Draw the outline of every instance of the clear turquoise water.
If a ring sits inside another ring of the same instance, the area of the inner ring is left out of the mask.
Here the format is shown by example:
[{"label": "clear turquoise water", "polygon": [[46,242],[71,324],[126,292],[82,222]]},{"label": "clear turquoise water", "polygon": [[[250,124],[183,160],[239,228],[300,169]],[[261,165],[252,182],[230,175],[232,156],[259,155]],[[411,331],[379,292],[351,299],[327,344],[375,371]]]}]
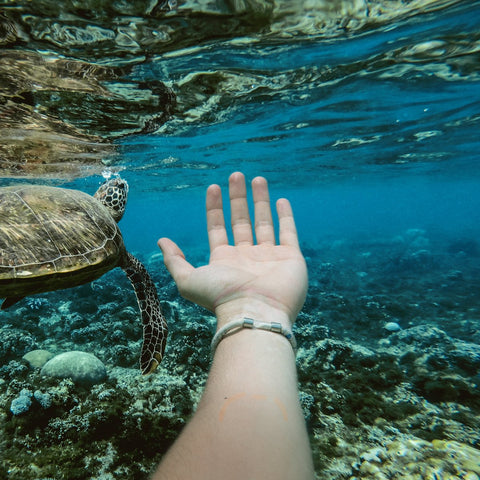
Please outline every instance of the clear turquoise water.
[{"label": "clear turquoise water", "polygon": [[[229,16],[224,17],[226,26],[218,26],[216,14],[201,16],[202,3],[183,3],[163,16],[139,16],[146,6],[133,2],[127,7],[107,3],[95,7],[89,15],[70,2],[60,7],[50,3],[1,3],[6,13],[19,22],[31,41],[11,48],[31,50],[61,58],[75,58],[122,70],[115,81],[100,81],[100,85],[118,93],[128,89],[133,100],[124,113],[135,117],[135,89],[147,89],[162,81],[177,94],[177,107],[170,119],[153,133],[121,136],[112,130],[118,152],[111,166],[130,182],[130,201],[122,226],[128,248],[145,253],[154,251],[157,236],[172,236],[186,247],[204,242],[203,191],[210,182],[225,185],[230,172],[241,169],[250,179],[263,174],[270,181],[273,197],[288,196],[293,202],[301,238],[309,244],[326,235],[341,236],[397,234],[408,228],[424,228],[437,235],[478,237],[480,167],[478,162],[480,111],[479,33],[480,2],[448,1],[414,5],[386,3],[384,14],[374,18],[376,2],[370,3],[371,16],[348,22],[339,15],[323,20],[321,9],[312,17],[318,28],[310,28],[299,6],[291,15],[293,28],[278,32],[279,18],[269,26],[252,24],[253,14],[238,22],[237,29],[229,27]],[[153,29],[170,28],[172,40],[160,45],[146,36],[142,48],[126,47],[119,41],[113,46],[104,39],[107,26],[118,33],[118,24]],[[85,127],[92,116],[99,131],[108,132],[108,114],[102,115],[103,104],[88,103],[89,112],[79,101],[60,111],[61,118]],[[58,183],[94,192],[102,178],[96,175]],[[52,110],[57,97],[47,98],[40,87],[34,94]],[[83,28],[77,36],[62,35],[61,25]],[[5,176],[0,184],[19,181]],[[59,23],[52,16],[65,11]],[[102,32],[87,34],[100,25]]]},{"label": "clear turquoise water", "polygon": [[[248,95],[244,90],[224,107],[215,107],[209,119],[202,118],[197,122],[173,121],[158,134],[128,136],[118,141],[122,152],[123,174],[131,184],[131,200],[122,226],[128,246],[135,250],[151,251],[159,235],[172,236],[185,246],[205,242],[203,214],[204,187],[211,183],[226,185],[228,174],[239,168],[249,177],[264,175],[270,180],[273,197],[288,196],[293,202],[301,238],[309,244],[319,238],[364,235],[373,237],[400,233],[409,228],[423,228],[435,235],[478,238],[480,207],[479,127],[480,119],[479,30],[480,2],[460,2],[450,7],[433,13],[415,15],[355,33],[326,38],[322,35],[306,35],[283,42],[270,42],[265,38],[255,43],[236,45],[231,42],[212,42],[192,52],[186,51],[173,56],[159,56],[133,69],[132,76],[136,79],[158,78],[167,82],[181,81],[190,71],[226,72],[257,79]],[[226,94],[215,99],[220,103]]]}]

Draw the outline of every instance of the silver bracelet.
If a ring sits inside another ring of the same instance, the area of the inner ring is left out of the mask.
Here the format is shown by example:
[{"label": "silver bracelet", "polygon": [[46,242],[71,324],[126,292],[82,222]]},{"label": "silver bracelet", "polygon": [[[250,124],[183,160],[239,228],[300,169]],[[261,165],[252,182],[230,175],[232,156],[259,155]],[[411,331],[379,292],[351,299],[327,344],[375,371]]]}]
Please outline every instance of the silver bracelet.
[{"label": "silver bracelet", "polygon": [[295,353],[296,353],[297,345],[294,335],[291,330],[284,328],[281,323],[275,322],[268,323],[266,322],[258,322],[250,318],[242,318],[228,323],[219,329],[214,336],[211,343],[211,347],[212,357],[221,340],[228,336],[236,333],[244,328],[253,329],[259,329],[281,334],[289,341]]}]

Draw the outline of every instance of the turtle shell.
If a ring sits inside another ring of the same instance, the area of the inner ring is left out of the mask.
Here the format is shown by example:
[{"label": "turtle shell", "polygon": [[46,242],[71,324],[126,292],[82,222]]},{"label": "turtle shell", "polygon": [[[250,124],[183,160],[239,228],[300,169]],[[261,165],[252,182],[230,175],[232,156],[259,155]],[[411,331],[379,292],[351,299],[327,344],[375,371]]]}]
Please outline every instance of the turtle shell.
[{"label": "turtle shell", "polygon": [[123,240],[119,229],[106,207],[93,197],[80,191],[46,186],[26,185],[28,186],[0,187],[0,297],[20,297],[36,293],[72,287],[92,281],[118,265],[122,260],[125,250]]}]

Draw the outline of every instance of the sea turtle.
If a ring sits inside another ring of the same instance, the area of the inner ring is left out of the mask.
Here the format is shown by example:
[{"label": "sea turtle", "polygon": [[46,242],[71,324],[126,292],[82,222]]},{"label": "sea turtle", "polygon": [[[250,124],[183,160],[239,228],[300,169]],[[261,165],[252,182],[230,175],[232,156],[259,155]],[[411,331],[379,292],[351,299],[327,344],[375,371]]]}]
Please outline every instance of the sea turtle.
[{"label": "sea turtle", "polygon": [[28,295],[77,286],[95,280],[108,271],[118,266],[124,270],[135,291],[143,324],[143,345],[140,360],[141,373],[152,373],[161,361],[166,343],[167,325],[161,310],[155,286],[144,265],[126,250],[117,222],[123,217],[129,188],[126,181],[117,176],[102,184],[93,197],[81,191],[42,185],[19,185],[0,188],[0,298],[5,298],[1,308],[5,309]]}]

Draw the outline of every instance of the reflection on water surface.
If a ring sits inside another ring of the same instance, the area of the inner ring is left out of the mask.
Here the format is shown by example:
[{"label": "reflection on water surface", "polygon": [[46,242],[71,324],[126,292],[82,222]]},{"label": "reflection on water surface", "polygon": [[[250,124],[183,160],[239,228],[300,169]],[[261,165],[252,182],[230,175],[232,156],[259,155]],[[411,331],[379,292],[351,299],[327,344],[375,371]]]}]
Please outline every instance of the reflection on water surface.
[{"label": "reflection on water surface", "polygon": [[[438,90],[442,84],[479,81],[476,67],[480,41],[466,1],[249,1],[68,2],[34,1],[0,2],[0,120],[3,141],[0,148],[0,167],[4,176],[72,176],[98,173],[104,163],[115,165],[125,162],[112,145],[114,140],[133,133],[154,133],[164,136],[193,135],[211,125],[224,125],[227,136],[232,122],[234,125],[254,124],[266,116],[273,121],[242,140],[270,146],[289,140],[293,132],[302,135],[311,130],[315,136],[327,133],[334,123],[347,127],[347,135],[326,144],[320,140],[318,147],[335,152],[341,148],[361,147],[368,143],[378,144],[382,150],[391,149],[385,129],[391,127],[382,122],[355,130],[355,134],[348,134],[351,122],[369,124],[369,109],[382,114],[382,105],[365,106],[380,85],[392,85],[386,88],[399,98],[386,98],[383,108],[391,112],[405,103],[403,86],[395,93],[395,85],[400,81],[417,85],[420,91]],[[380,163],[416,162],[419,159],[404,151],[400,155],[384,155]],[[426,140],[444,128],[427,128],[410,134],[407,141]],[[477,123],[478,118],[470,114],[452,117],[454,124]],[[420,161],[436,161],[448,153],[439,152],[428,158],[421,156]],[[342,168],[335,159],[326,168]],[[151,164],[149,160],[137,157],[136,162]],[[408,121],[419,122],[418,112]],[[313,142],[308,132],[305,147]],[[391,119],[404,125],[404,118]],[[223,137],[223,127],[216,132]]]}]

